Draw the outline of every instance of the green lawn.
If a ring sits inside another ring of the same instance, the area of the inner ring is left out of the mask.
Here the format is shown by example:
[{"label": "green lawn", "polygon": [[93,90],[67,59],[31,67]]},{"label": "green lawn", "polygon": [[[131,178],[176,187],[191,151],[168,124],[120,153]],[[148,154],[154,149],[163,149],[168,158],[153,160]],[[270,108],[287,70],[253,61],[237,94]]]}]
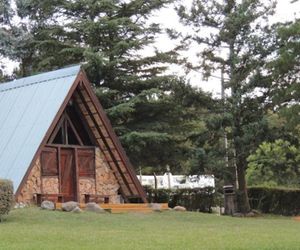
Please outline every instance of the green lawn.
[{"label": "green lawn", "polygon": [[146,214],[99,214],[87,213],[77,214],[62,212],[43,211],[37,208],[27,208],[12,211],[6,219],[4,223],[0,223],[0,249],[109,249],[178,249],[182,250],[191,249],[300,249],[300,223],[288,217],[240,218],[236,218],[191,212],[169,212]]}]

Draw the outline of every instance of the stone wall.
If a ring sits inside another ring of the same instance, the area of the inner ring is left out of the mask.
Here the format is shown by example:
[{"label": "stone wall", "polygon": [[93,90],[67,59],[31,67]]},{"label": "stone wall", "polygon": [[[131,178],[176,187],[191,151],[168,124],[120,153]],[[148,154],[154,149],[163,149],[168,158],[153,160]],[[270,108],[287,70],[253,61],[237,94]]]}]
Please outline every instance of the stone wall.
[{"label": "stone wall", "polygon": [[108,165],[104,160],[104,156],[101,152],[99,148],[97,148],[96,151],[95,155],[96,161],[96,193],[99,195],[108,195],[109,197],[109,202],[115,204],[120,203],[120,197],[118,194],[118,190],[120,187],[116,178],[113,173],[113,172]]},{"label": "stone wall", "polygon": [[16,199],[17,202],[29,203],[33,202],[33,198],[36,193],[41,193],[41,169],[40,158],[38,158],[31,171],[29,175],[25,184],[20,192],[20,193]]},{"label": "stone wall", "polygon": [[[118,194],[118,190],[120,187],[117,180],[112,171],[108,165],[104,160],[104,156],[101,152],[99,148],[96,148],[95,156],[96,162],[95,160],[96,170],[95,168],[96,176],[96,180],[92,178],[80,177],[79,180],[79,186],[80,202],[84,202],[84,194],[93,194],[109,196],[109,202],[115,204],[120,203],[121,198]],[[33,198],[36,193],[53,194],[59,194],[59,181],[57,176],[49,177],[41,177],[41,169],[40,158],[38,158],[30,173],[26,182],[21,191],[19,196],[15,199],[20,202],[30,203],[34,201]]]},{"label": "stone wall", "polygon": [[59,192],[59,181],[58,177],[54,176],[48,177],[42,177],[42,193],[45,194],[58,194]]},{"label": "stone wall", "polygon": [[96,193],[95,180],[94,178],[80,177],[79,180],[79,186],[80,202],[83,203],[85,202],[85,199],[84,194],[88,194],[95,195]]}]

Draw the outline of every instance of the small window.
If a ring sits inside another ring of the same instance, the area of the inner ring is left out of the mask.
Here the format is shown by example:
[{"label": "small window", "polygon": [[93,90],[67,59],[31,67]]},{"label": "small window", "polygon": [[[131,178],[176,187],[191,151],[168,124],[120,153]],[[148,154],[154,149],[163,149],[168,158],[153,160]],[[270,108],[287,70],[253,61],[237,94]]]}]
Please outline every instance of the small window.
[{"label": "small window", "polygon": [[57,153],[57,149],[53,148],[47,148],[43,150],[41,154],[41,168],[42,176],[57,176],[58,174],[58,166]]}]

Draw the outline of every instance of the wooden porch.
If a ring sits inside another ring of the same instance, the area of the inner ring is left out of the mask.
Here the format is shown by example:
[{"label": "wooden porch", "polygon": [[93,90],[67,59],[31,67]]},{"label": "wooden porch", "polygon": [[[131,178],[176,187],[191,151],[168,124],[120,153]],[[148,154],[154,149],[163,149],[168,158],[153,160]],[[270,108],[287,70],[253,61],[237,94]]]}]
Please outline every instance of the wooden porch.
[{"label": "wooden porch", "polygon": [[[99,204],[101,208],[102,208],[111,213],[127,213],[131,212],[144,213],[149,213],[153,212],[153,209],[151,208],[151,204],[147,203],[132,203],[116,204],[112,204],[106,203],[108,204]],[[158,203],[161,207],[161,211],[164,211],[169,210],[168,203]],[[61,210],[62,204],[63,203],[55,203],[56,210]],[[79,207],[84,210],[84,209],[86,205],[85,203],[79,203]]]}]

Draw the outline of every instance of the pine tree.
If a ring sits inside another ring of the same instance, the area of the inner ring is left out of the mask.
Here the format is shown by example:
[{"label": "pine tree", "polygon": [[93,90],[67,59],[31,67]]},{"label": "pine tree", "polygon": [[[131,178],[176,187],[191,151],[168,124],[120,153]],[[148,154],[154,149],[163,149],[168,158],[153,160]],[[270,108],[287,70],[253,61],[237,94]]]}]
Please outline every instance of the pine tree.
[{"label": "pine tree", "polygon": [[168,163],[172,171],[181,170],[185,165],[188,173],[187,160],[194,150],[194,146],[188,136],[192,129],[198,129],[198,125],[193,122],[197,114],[196,110],[203,104],[208,103],[210,98],[203,93],[185,84],[183,80],[165,73],[168,64],[177,62],[176,52],[162,52],[155,49],[146,56],[143,50],[154,43],[156,35],[162,32],[159,25],[148,21],[150,15],[173,1],[167,0],[144,1],[140,0],[123,1],[119,0],[78,0],[74,1],[58,0],[53,1],[25,0],[17,0],[17,14],[21,20],[26,20],[24,24],[31,39],[22,49],[30,55],[30,61],[23,59],[19,51],[13,50],[17,57],[13,57],[8,53],[4,55],[20,62],[21,68],[30,68],[30,72],[44,71],[62,67],[69,64],[85,62],[84,67],[102,104],[106,110],[115,129],[132,161],[136,167],[151,167],[163,171]]},{"label": "pine tree", "polygon": [[[268,4],[257,0],[246,0],[238,1],[230,0],[224,1],[208,0],[198,0],[193,2],[189,11],[185,6],[180,6],[177,10],[181,21],[186,25],[193,28],[196,32],[192,35],[185,37],[184,41],[191,40],[201,45],[199,56],[201,59],[199,65],[203,72],[205,77],[209,77],[212,72],[224,71],[224,75],[228,79],[225,84],[225,88],[231,92],[230,97],[227,98],[226,113],[231,119],[229,139],[232,139],[233,149],[235,152],[235,159],[238,184],[237,189],[238,197],[238,209],[244,213],[249,212],[250,208],[247,193],[245,174],[247,163],[246,159],[252,149],[258,145],[263,137],[266,126],[266,122],[263,118],[264,110],[264,102],[267,96],[270,84],[265,75],[266,61],[268,57],[272,52],[274,43],[268,23],[268,16],[273,14],[275,5],[271,0]],[[254,91],[261,91],[260,95]]]},{"label": "pine tree", "polygon": [[276,27],[277,42],[276,57],[269,64],[269,68],[270,74],[274,83],[272,86],[271,98],[273,103],[284,117],[286,117],[289,121],[288,125],[291,130],[293,126],[295,130],[300,123],[298,116],[294,114],[299,113],[300,108],[299,104],[300,96],[300,89],[299,85],[300,81],[300,71],[299,67],[300,61],[300,19],[293,20],[295,21],[284,23],[279,23]]}]

